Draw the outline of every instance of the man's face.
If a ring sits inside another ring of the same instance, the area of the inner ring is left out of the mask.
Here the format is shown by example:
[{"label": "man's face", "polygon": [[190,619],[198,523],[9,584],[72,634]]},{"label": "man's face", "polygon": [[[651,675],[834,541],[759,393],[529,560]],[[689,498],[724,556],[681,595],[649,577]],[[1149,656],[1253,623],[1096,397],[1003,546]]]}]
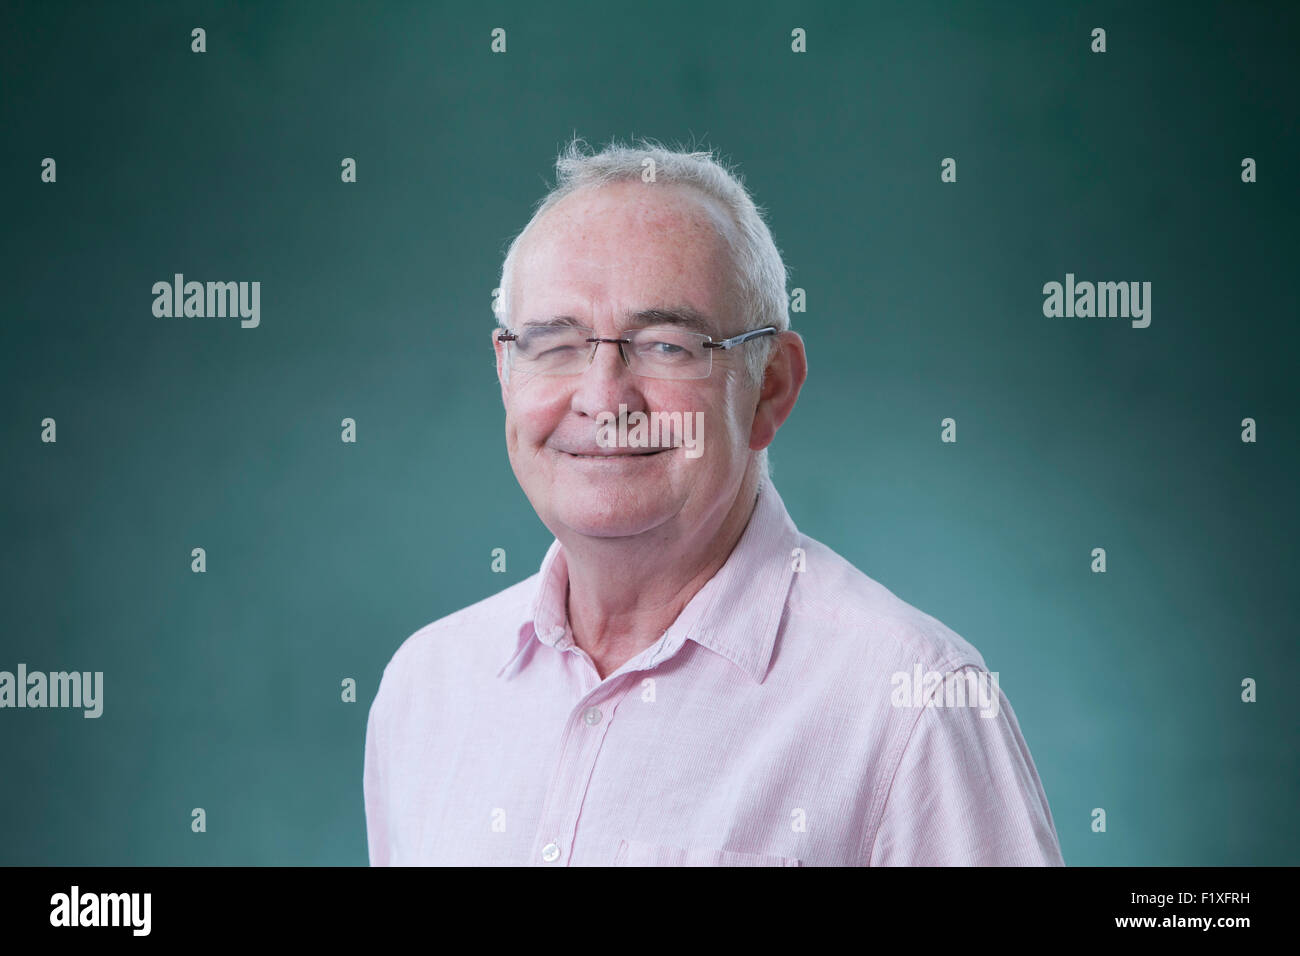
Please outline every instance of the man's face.
[{"label": "man's face", "polygon": [[[530,375],[516,367],[502,384],[508,452],[516,477],[540,518],[558,538],[570,533],[599,538],[645,535],[644,541],[680,539],[715,529],[734,503],[751,456],[750,431],[759,392],[746,375],[744,350],[754,345],[714,351],[711,375],[703,379],[677,380],[640,377],[623,363],[617,344],[601,343],[585,372],[561,376]],[[691,188],[630,181],[581,190],[565,198],[536,223],[520,246],[511,293],[511,330],[566,317],[595,331],[595,337],[618,338],[627,329],[662,324],[635,316],[644,310],[694,310],[706,324],[696,330],[720,339],[749,329],[737,307],[731,256],[718,228],[729,228],[723,209]],[[698,457],[688,457],[686,448],[602,447],[598,439],[601,412],[618,416],[621,404],[630,413],[677,412],[703,424]],[[498,344],[498,369],[504,357]]]}]

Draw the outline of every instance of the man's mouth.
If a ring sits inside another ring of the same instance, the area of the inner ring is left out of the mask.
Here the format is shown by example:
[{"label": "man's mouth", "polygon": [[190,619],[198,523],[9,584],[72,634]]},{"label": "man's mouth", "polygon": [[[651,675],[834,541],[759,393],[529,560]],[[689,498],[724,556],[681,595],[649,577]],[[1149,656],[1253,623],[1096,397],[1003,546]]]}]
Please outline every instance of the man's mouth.
[{"label": "man's mouth", "polygon": [[635,452],[601,453],[586,453],[562,452],[568,456],[583,459],[616,459],[653,456],[672,449],[669,448],[661,448]]}]

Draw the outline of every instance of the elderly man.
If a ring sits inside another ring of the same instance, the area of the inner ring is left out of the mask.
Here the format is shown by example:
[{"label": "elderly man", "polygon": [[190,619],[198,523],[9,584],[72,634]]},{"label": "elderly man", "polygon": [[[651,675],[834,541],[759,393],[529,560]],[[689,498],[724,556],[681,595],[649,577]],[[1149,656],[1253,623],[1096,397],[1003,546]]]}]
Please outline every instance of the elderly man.
[{"label": "elderly man", "polygon": [[555,538],[536,575],[413,633],[389,662],[368,719],[364,781],[370,861],[375,865],[1060,865],[1062,860],[1048,803],[1011,708],[976,648],[796,529],[767,473],[766,449],[792,411],[807,372],[803,341],[789,329],[785,268],[767,227],[742,184],[707,154],[613,145],[593,155],[578,140],[556,162],[560,181],[507,252],[493,338],[510,462],[525,496]]}]

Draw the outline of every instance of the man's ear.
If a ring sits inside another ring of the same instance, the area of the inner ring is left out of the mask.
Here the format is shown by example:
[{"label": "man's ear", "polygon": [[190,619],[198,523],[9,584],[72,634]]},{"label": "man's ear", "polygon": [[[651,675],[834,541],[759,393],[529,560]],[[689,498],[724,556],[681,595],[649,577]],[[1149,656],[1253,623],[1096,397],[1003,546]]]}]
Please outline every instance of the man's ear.
[{"label": "man's ear", "polygon": [[491,333],[498,379],[501,389],[503,405],[505,404],[506,389],[509,372],[506,366],[505,347],[504,343],[500,342],[497,336],[501,329],[496,327]]},{"label": "man's ear", "polygon": [[795,331],[783,331],[776,336],[776,342],[767,364],[756,407],[751,432],[749,446],[754,452],[765,448],[773,441],[778,430],[791,413],[807,376],[806,350],[802,339]]}]

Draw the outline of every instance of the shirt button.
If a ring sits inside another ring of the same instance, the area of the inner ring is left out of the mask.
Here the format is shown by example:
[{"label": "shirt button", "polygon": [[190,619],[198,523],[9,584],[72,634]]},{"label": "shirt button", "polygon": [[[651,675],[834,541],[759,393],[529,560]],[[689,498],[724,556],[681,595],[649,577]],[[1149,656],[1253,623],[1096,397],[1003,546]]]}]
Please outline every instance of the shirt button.
[{"label": "shirt button", "polygon": [[542,857],[545,862],[553,862],[560,857],[560,850],[557,844],[552,842],[547,844],[542,850]]},{"label": "shirt button", "polygon": [[599,723],[602,718],[601,712],[598,708],[592,707],[587,710],[584,716],[585,722],[590,726],[594,726]]}]

